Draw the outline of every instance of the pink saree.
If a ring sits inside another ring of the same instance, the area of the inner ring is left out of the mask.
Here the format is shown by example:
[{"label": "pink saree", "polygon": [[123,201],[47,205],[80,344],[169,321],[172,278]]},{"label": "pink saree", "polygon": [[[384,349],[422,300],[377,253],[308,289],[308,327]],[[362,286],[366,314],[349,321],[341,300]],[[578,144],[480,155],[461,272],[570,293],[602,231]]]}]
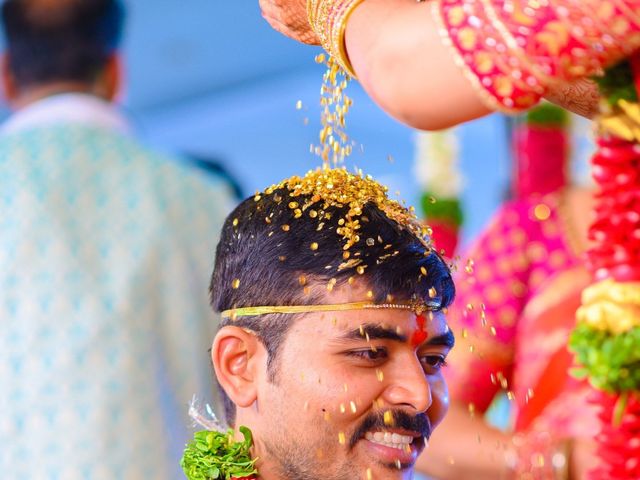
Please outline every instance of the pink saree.
[{"label": "pink saree", "polygon": [[499,390],[505,390],[512,403],[513,429],[518,432],[533,430],[545,431],[558,438],[571,437],[593,437],[598,431],[596,412],[587,399],[590,390],[585,382],[578,381],[567,375],[573,359],[565,347],[575,322],[575,312],[580,303],[581,290],[590,283],[590,277],[576,253],[578,249],[576,237],[572,233],[570,221],[563,213],[561,192],[507,203],[497,213],[489,226],[472,245],[466,257],[474,262],[461,260],[457,274],[458,295],[448,315],[459,341],[446,370],[452,400],[469,404],[471,409],[484,413]]}]

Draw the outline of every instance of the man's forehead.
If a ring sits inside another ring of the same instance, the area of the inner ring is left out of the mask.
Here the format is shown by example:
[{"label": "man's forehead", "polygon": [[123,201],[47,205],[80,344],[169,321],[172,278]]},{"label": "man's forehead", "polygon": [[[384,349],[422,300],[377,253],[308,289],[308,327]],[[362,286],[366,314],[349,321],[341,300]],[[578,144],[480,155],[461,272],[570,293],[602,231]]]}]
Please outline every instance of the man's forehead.
[{"label": "man's forehead", "polygon": [[420,316],[426,320],[425,324],[437,329],[437,325],[447,323],[443,311],[421,311],[417,312],[410,309],[393,308],[393,305],[386,308],[359,310],[351,312],[343,312],[347,315],[340,315],[338,325],[346,329],[353,325],[368,324],[377,324],[388,327],[405,326],[413,326],[418,323]]},{"label": "man's forehead", "polygon": [[434,312],[425,312],[419,315],[411,311],[391,309],[381,309],[372,311],[342,312],[335,314],[324,314],[323,322],[329,326],[332,338],[355,338],[359,336],[366,338],[387,338],[396,337],[399,341],[408,339],[416,329],[423,329],[431,335],[445,335],[449,330],[444,314],[440,311]]}]

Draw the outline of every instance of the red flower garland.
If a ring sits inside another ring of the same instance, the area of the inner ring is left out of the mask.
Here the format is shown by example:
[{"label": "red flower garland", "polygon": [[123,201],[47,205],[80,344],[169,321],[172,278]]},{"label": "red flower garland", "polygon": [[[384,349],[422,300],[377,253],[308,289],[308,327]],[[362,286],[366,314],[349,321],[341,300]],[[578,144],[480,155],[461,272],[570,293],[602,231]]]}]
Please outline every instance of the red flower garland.
[{"label": "red flower garland", "polygon": [[620,282],[640,280],[640,145],[613,137],[603,137],[598,140],[599,149],[593,159],[593,175],[600,188],[596,210],[596,218],[589,232],[590,239],[595,241],[596,245],[588,253],[588,266],[594,273],[597,280],[612,278]]},{"label": "red flower garland", "polygon": [[[598,139],[598,150],[592,160],[594,178],[600,189],[597,197],[596,218],[589,231],[589,237],[596,244],[587,253],[587,265],[597,280],[613,279],[619,282],[640,282],[640,144],[602,133]],[[636,391],[614,394],[595,390],[593,399],[600,407],[601,432],[598,436],[598,455],[602,461],[599,467],[589,473],[589,480],[640,480],[640,396]],[[640,86],[640,56],[635,55],[631,62],[637,87]]]},{"label": "red flower garland", "polygon": [[[625,405],[619,405],[621,397],[598,391],[594,393],[594,401],[602,407],[600,416],[603,426],[598,438],[598,455],[603,461],[600,466],[590,473],[589,480],[640,480],[640,398],[636,392],[629,395]],[[623,413],[619,423],[617,417],[620,406],[624,407]]]}]

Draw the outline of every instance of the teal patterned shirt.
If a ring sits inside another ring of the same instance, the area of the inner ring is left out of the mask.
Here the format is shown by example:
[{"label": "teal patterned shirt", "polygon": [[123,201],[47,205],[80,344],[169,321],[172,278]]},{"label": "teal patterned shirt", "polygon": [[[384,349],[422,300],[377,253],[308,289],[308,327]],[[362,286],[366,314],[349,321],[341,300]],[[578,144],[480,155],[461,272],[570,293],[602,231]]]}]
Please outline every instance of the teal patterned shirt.
[{"label": "teal patterned shirt", "polygon": [[218,323],[208,307],[208,287],[219,231],[232,201],[226,186],[174,161],[149,152],[130,137],[114,131],[77,124],[26,129],[0,137],[0,477],[6,480],[58,479],[63,480],[133,479],[158,480],[183,478],[178,465],[184,445],[191,435],[186,406],[194,393],[212,399],[213,383],[208,350]]}]

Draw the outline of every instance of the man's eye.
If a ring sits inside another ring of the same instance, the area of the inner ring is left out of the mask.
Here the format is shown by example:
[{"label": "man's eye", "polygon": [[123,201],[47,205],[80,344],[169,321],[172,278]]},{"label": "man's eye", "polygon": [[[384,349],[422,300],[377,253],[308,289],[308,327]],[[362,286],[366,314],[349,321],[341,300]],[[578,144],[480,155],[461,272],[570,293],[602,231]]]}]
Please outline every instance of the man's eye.
[{"label": "man's eye", "polygon": [[370,361],[378,361],[387,358],[388,355],[386,349],[382,348],[371,348],[364,350],[357,350],[348,352],[348,355],[354,357]]},{"label": "man's eye", "polygon": [[426,355],[421,357],[421,361],[426,373],[431,374],[436,373],[441,370],[442,366],[446,366],[446,358],[442,355]]}]

